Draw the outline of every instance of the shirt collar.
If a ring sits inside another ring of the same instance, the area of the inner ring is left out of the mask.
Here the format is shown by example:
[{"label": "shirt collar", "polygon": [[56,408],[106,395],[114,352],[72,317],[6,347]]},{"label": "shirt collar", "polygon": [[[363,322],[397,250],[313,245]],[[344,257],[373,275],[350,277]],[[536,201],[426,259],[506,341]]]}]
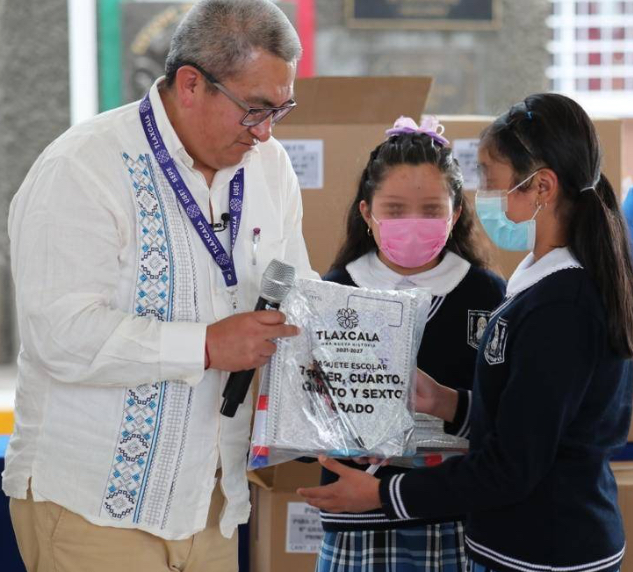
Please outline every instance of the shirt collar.
[{"label": "shirt collar", "polygon": [[[168,117],[159,92],[159,87],[166,77],[164,75],[156,80],[150,89],[149,96],[152,107],[158,128],[167,149],[171,156],[175,158],[179,158],[186,167],[193,169],[194,160],[186,150],[183,144],[179,138]],[[254,149],[247,151],[239,164],[219,170],[214,177],[213,183],[213,187],[226,185],[234,176],[238,169],[245,167],[249,164],[255,154],[259,152],[259,143]]]},{"label": "shirt collar", "polygon": [[582,268],[581,264],[572,254],[567,247],[563,248],[556,248],[535,262],[533,253],[530,253],[519,265],[510,278],[507,285],[507,296],[511,297],[529,288],[541,280],[550,275],[561,270],[575,268]]},{"label": "shirt collar", "polygon": [[193,163],[193,159],[186,151],[171,123],[168,117],[162,100],[159,91],[159,85],[165,80],[164,76],[156,80],[150,89],[149,96],[158,129],[164,142],[165,146],[172,157],[180,157],[188,167],[192,167]]},{"label": "shirt collar", "polygon": [[470,263],[452,252],[447,250],[442,260],[436,267],[421,273],[406,276],[397,273],[384,264],[379,258],[377,252],[372,251],[346,265],[346,269],[356,284],[361,287],[394,290],[403,290],[420,287],[429,288],[433,296],[442,296],[448,294],[463,280],[470,268]]}]

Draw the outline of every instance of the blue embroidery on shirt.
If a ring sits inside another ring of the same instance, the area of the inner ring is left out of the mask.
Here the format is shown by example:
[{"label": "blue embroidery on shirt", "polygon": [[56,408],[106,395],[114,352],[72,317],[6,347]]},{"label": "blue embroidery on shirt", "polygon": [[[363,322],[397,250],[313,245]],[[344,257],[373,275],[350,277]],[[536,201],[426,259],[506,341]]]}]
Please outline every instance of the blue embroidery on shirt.
[{"label": "blue embroidery on shirt", "polygon": [[[111,517],[122,520],[133,512],[133,522],[139,522],[141,507],[155,445],[160,429],[163,403],[168,386],[167,382],[140,385],[127,390],[121,427],[103,505]],[[123,153],[123,159],[127,167],[134,189],[139,222],[141,246],[135,310],[139,316],[152,316],[161,321],[171,320],[170,305],[172,298],[171,258],[165,217],[162,205],[151,176],[148,157],[141,154],[137,160],[132,159],[127,153]]]}]

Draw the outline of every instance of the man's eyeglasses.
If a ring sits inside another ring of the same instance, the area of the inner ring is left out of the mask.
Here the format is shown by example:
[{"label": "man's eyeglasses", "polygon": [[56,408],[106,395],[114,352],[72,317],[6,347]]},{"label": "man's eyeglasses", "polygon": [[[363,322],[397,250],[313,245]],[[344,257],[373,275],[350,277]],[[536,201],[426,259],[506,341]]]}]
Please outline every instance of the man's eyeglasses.
[{"label": "man's eyeglasses", "polygon": [[296,102],[292,100],[280,107],[273,107],[255,108],[250,105],[233,94],[210,74],[196,63],[190,62],[184,62],[181,67],[187,65],[192,67],[199,71],[205,79],[246,112],[240,121],[240,124],[247,127],[254,127],[264,122],[270,117],[272,117],[272,124],[279,122],[296,106]]}]

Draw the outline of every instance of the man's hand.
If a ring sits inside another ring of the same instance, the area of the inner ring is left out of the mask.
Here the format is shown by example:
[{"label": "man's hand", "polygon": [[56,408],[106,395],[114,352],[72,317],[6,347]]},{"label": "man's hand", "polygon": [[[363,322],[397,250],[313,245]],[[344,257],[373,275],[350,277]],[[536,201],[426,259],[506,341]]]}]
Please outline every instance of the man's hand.
[{"label": "man's hand", "polygon": [[297,493],[303,497],[309,505],[332,513],[349,512],[357,513],[379,508],[381,505],[379,493],[379,480],[363,471],[346,466],[332,459],[320,456],[319,461],[323,467],[339,475],[339,480],[332,484],[318,487],[297,489]]},{"label": "man's hand", "polygon": [[252,369],[264,365],[276,351],[276,344],[270,340],[276,338],[296,336],[300,330],[295,326],[285,324],[286,317],[283,313],[273,310],[260,311],[243,313],[226,318],[208,326],[206,336],[206,358],[205,368],[210,368],[232,372]]}]

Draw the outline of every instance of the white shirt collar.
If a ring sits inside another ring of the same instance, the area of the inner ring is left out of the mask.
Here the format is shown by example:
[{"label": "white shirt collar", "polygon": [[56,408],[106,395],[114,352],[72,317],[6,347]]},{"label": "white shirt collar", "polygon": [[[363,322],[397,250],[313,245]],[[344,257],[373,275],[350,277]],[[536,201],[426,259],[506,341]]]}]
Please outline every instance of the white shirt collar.
[{"label": "white shirt collar", "polygon": [[527,289],[546,277],[561,270],[573,268],[583,268],[579,262],[571,253],[568,248],[556,248],[535,262],[533,253],[530,253],[518,266],[510,278],[507,285],[507,296],[511,297]]},{"label": "white shirt collar", "polygon": [[466,275],[471,266],[469,262],[449,251],[446,252],[441,262],[435,267],[427,271],[407,276],[399,274],[388,267],[379,258],[377,252],[372,251],[346,265],[346,269],[356,284],[361,287],[394,290],[402,290],[421,287],[430,289],[433,296],[442,296],[448,294],[459,284]]},{"label": "white shirt collar", "polygon": [[164,80],[164,76],[156,80],[150,89],[149,96],[153,111],[159,131],[162,137],[166,147],[172,157],[180,157],[188,167],[193,167],[193,159],[186,151],[171,123],[168,117],[161,97],[159,91],[159,86]]},{"label": "white shirt collar", "polygon": [[[161,97],[159,91],[159,85],[164,81],[165,77],[163,76],[156,80],[150,89],[149,95],[158,128],[167,149],[172,157],[178,157],[188,168],[193,169],[194,160],[189,154],[182,143],[168,117]],[[213,186],[224,187],[233,177],[239,168],[245,167],[250,162],[254,153],[259,153],[258,145],[246,152],[239,164],[219,170],[214,177]]]}]

